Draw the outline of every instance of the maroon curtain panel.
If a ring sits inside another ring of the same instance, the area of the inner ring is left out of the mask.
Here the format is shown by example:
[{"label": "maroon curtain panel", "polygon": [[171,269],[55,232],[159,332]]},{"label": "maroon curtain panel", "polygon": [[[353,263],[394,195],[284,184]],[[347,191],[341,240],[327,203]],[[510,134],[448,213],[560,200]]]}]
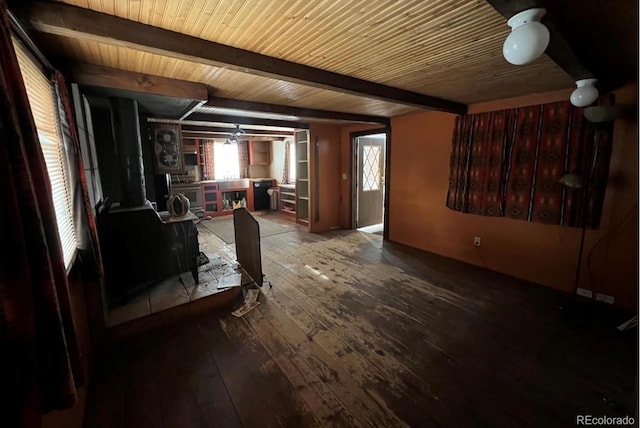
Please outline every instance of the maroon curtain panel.
[{"label": "maroon curtain panel", "polygon": [[286,183],[285,184],[289,183],[290,179],[289,175],[290,165],[291,160],[290,157],[291,157],[290,150],[290,145],[291,143],[289,141],[285,141],[284,147],[285,151],[284,158],[284,164],[282,178],[282,183]]},{"label": "maroon curtain panel", "polygon": [[0,259],[0,359],[3,396],[0,405],[3,426],[40,426],[40,412],[71,407],[77,400],[76,387],[83,382],[83,377],[77,341],[70,309],[69,290],[51,195],[50,183],[11,38],[5,0],[0,0],[0,139],[0,175],[3,185],[0,212],[0,235],[2,239],[2,253]]},{"label": "maroon curtain panel", "polygon": [[214,140],[202,140],[202,146],[203,168],[203,178],[206,180],[215,180],[214,159]]},{"label": "maroon curtain panel", "polygon": [[239,172],[240,178],[249,178],[249,156],[248,141],[238,141],[237,145],[238,147]]},{"label": "maroon curtain panel", "polygon": [[[489,216],[503,216],[520,220],[580,227],[598,228],[608,174],[613,128],[612,123],[591,124],[583,118],[582,110],[574,107],[568,101],[458,117],[453,137],[447,205],[451,210]],[[582,189],[569,188],[559,182],[566,173],[575,173],[583,176],[586,185]]]},{"label": "maroon curtain panel", "polygon": [[504,216],[503,191],[501,184],[505,165],[505,143],[508,137],[512,132],[512,113],[508,111],[502,111],[483,115],[474,115],[458,117],[453,139],[454,143],[450,163],[450,169],[449,192],[447,198],[447,206],[452,209],[465,212],[490,216]]}]

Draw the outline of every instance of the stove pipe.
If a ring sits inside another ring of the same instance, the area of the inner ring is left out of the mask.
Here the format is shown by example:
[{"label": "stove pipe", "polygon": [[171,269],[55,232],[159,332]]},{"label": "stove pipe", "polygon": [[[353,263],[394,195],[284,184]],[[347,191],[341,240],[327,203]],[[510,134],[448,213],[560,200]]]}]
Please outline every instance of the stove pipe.
[{"label": "stove pipe", "polygon": [[113,133],[115,143],[114,147],[118,161],[118,173],[120,177],[121,193],[120,207],[125,208],[130,208],[142,206],[146,203],[146,196],[144,170],[139,122],[138,105],[136,100],[121,98],[110,98],[111,105]]}]

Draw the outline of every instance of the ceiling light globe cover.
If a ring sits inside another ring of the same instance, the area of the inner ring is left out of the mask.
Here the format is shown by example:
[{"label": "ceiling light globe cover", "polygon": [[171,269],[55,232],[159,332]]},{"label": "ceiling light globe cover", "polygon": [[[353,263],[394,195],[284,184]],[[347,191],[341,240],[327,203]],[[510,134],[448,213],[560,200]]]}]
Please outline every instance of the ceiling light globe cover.
[{"label": "ceiling light globe cover", "polygon": [[597,100],[599,94],[598,89],[594,86],[598,79],[584,79],[576,81],[577,88],[571,93],[570,97],[570,101],[574,106],[579,107],[586,107],[590,105]]},{"label": "ceiling light globe cover", "polygon": [[541,8],[534,8],[518,13],[508,20],[508,25],[513,29],[503,44],[503,55],[508,62],[515,65],[524,65],[532,62],[543,54],[549,44],[550,36],[549,30],[539,21],[546,13],[546,10]]},{"label": "ceiling light globe cover", "polygon": [[585,107],[583,110],[583,114],[586,119],[590,122],[594,123],[609,122],[613,121],[620,115],[621,111],[620,107],[613,105],[597,105],[595,106]]}]

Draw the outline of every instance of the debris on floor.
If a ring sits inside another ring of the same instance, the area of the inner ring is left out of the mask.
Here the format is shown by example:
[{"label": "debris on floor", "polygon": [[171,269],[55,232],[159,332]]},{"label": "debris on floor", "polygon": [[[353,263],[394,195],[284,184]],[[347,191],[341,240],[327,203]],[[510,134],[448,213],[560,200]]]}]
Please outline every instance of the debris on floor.
[{"label": "debris on floor", "polygon": [[258,299],[260,292],[260,290],[256,288],[249,288],[246,293],[243,305],[231,313],[237,317],[241,317],[252,310],[256,307],[260,305]]},{"label": "debris on floor", "polygon": [[232,316],[233,315],[237,317],[241,317],[243,316],[261,304],[260,303],[259,301],[251,301],[245,300],[245,301],[242,306],[239,307],[239,308],[232,312]]}]

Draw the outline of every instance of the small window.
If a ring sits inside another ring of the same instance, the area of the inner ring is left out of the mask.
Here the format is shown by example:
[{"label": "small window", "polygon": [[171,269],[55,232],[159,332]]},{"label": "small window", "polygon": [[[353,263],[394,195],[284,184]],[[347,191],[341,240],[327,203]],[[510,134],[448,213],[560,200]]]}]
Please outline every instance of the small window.
[{"label": "small window", "polygon": [[230,179],[236,179],[240,178],[239,158],[238,147],[237,143],[225,143],[216,141],[213,148],[214,152],[214,169],[215,179],[219,180]]},{"label": "small window", "polygon": [[71,186],[68,173],[69,167],[61,135],[54,85],[44,73],[26,47],[18,40],[14,38],[13,41],[18,61],[28,97],[38,136],[44,157],[51,185],[52,197],[65,266],[68,268],[72,262],[77,248],[77,240],[73,223],[72,198]]}]

